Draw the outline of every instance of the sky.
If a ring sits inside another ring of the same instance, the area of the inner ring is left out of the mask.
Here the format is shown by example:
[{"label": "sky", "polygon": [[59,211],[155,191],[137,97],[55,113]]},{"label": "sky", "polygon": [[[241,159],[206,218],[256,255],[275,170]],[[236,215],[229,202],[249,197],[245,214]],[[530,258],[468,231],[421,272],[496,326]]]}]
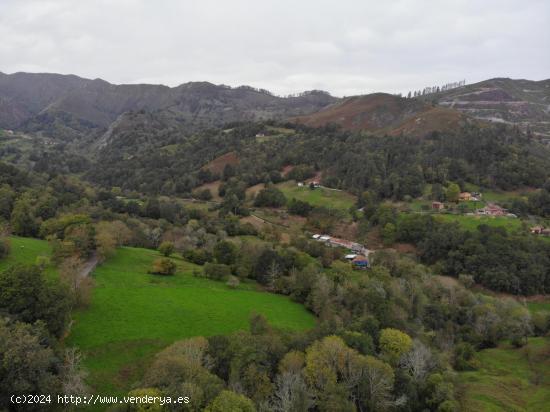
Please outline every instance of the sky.
[{"label": "sky", "polygon": [[266,89],[281,95],[316,89],[325,90],[338,97],[382,91],[396,93],[465,79],[469,84],[496,76],[537,80],[550,79],[550,0],[332,0],[154,0],[0,0],[0,71],[6,73],[22,71],[73,74],[88,78],[101,78],[113,83],[150,83],[174,86],[191,81],[206,81],[233,86],[246,85]]}]

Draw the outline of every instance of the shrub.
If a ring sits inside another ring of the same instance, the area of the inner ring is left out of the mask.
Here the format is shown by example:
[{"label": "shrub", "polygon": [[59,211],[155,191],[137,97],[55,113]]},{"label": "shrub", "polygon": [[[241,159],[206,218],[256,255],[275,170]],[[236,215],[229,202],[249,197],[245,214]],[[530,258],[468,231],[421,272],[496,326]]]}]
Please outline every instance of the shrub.
[{"label": "shrub", "polygon": [[0,238],[0,259],[4,258],[4,257],[8,256],[8,255],[10,251],[10,245],[9,240],[4,238]]},{"label": "shrub", "polygon": [[204,272],[206,277],[215,280],[221,280],[231,275],[230,267],[224,264],[206,263],[204,267]]},{"label": "shrub", "polygon": [[229,276],[229,278],[226,283],[229,288],[234,289],[238,287],[240,283],[239,279],[235,276]]},{"label": "shrub", "polygon": [[211,191],[208,189],[203,189],[205,190],[198,191],[195,196],[196,196],[197,199],[205,201],[210,201],[212,198],[213,197]]},{"label": "shrub", "polygon": [[475,348],[469,343],[465,342],[461,342],[455,346],[453,356],[453,365],[456,370],[461,371],[474,370],[479,367],[479,363],[475,357]]},{"label": "shrub", "polygon": [[300,216],[307,217],[313,208],[313,206],[307,202],[299,200],[296,200],[294,197],[290,202],[288,208],[289,213]]},{"label": "shrub", "polygon": [[211,260],[212,260],[212,258],[211,254],[204,250],[196,250],[190,249],[183,252],[182,255],[184,259],[192,263],[199,265],[203,265],[207,262]]},{"label": "shrub", "polygon": [[276,188],[271,186],[263,189],[259,192],[254,201],[254,205],[258,207],[280,207],[286,204],[286,199],[284,195],[280,190]]},{"label": "shrub", "polygon": [[37,256],[35,260],[35,265],[39,267],[42,270],[50,264],[50,258],[47,256]]},{"label": "shrub", "polygon": [[473,276],[472,275],[464,274],[459,274],[458,278],[459,282],[466,288],[468,289],[472,288],[475,284],[475,281]]},{"label": "shrub", "polygon": [[535,334],[539,336],[543,336],[545,334],[550,330],[550,312],[546,311],[541,311],[533,313],[532,317],[532,321],[534,328]]},{"label": "shrub", "polygon": [[165,241],[160,244],[160,245],[158,249],[161,254],[166,257],[168,257],[173,254],[175,250],[174,245],[171,241]]},{"label": "shrub", "polygon": [[177,265],[168,258],[159,258],[161,259],[156,259],[153,263],[152,269],[148,272],[152,274],[163,275],[173,275],[176,271]]}]

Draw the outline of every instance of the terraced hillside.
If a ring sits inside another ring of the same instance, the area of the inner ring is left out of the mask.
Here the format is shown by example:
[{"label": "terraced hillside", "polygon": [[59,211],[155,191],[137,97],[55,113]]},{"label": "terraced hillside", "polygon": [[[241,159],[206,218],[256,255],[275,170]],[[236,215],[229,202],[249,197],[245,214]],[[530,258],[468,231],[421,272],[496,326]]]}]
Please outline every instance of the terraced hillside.
[{"label": "terraced hillside", "polygon": [[529,129],[535,134],[544,139],[550,139],[550,79],[541,81],[519,80],[504,78],[496,78],[423,97],[424,100],[437,102],[440,106],[460,111],[465,114],[479,119],[508,124],[517,125],[524,129]]}]

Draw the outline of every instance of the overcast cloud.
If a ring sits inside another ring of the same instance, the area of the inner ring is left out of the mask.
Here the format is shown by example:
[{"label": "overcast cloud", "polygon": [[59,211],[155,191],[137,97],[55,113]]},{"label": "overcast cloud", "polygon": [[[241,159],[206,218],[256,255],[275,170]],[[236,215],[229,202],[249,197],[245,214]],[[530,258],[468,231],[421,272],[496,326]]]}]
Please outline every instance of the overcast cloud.
[{"label": "overcast cloud", "polygon": [[540,80],[550,78],[550,0],[376,0],[277,0],[273,1],[251,0],[155,0],[0,0],[0,71],[7,73],[20,71],[70,73],[90,78],[99,77],[114,83],[159,83],[173,86],[190,81],[203,80],[235,86],[246,84],[284,94],[313,89],[323,89],[340,96],[378,91],[397,92],[464,79],[469,83],[493,77],[507,77]]}]

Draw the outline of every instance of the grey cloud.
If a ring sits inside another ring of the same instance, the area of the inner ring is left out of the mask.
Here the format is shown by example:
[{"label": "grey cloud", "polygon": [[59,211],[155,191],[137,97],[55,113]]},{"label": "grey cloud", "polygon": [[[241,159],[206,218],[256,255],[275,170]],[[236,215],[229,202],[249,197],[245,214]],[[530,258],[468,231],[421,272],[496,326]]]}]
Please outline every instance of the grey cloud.
[{"label": "grey cloud", "polygon": [[344,0],[339,1],[305,0],[256,1],[250,0],[219,1],[143,0],[88,0],[84,2],[68,0],[0,0],[0,70],[9,73],[17,71],[72,73],[91,78],[100,77],[115,83],[132,83],[145,82],[175,85],[185,82],[202,80],[233,85],[249,84],[284,94],[315,88],[324,89],[340,96],[377,91],[398,92],[465,78],[471,82],[499,76],[540,80],[550,77],[550,2],[543,0],[446,0],[395,0],[390,1]]}]

